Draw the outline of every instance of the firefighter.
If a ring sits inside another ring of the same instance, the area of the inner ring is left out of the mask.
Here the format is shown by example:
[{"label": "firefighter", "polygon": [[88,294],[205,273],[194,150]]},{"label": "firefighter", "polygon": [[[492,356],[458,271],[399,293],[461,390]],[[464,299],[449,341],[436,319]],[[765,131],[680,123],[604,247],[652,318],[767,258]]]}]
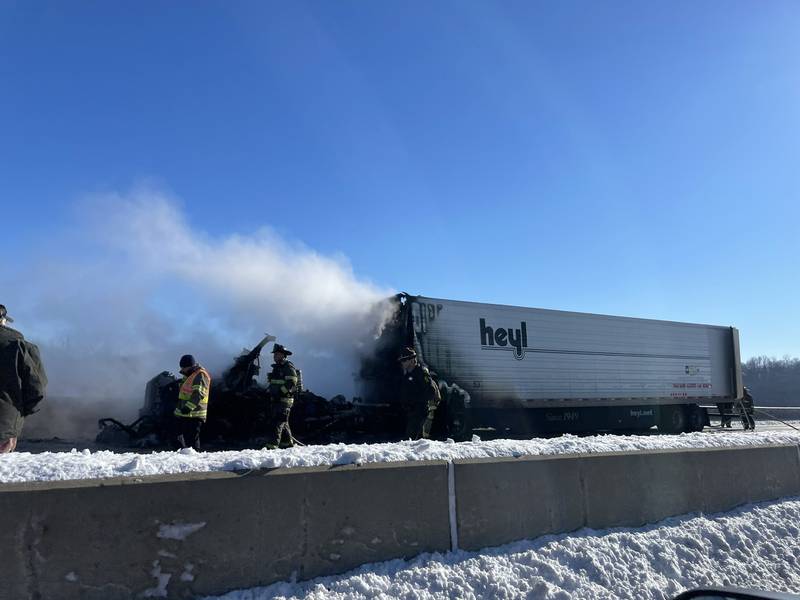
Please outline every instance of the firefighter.
[{"label": "firefighter", "polygon": [[269,412],[269,425],[267,436],[266,448],[273,449],[280,447],[293,447],[293,440],[289,420],[291,410],[297,390],[298,380],[298,373],[294,365],[287,358],[292,355],[292,352],[280,344],[275,343],[272,350],[273,358],[272,370],[267,376],[268,390],[270,399]]},{"label": "firefighter", "polygon": [[181,357],[179,364],[180,372],[183,376],[179,389],[178,402],[174,412],[175,420],[175,431],[174,444],[176,448],[184,448],[191,447],[200,452],[200,432],[207,418],[207,413],[211,383],[211,378],[207,371],[197,362],[193,355],[187,355]]},{"label": "firefighter", "polygon": [[8,316],[6,307],[0,304],[0,453],[14,452],[24,423],[24,418],[35,412],[38,404],[44,399],[47,380],[37,346],[25,340],[22,334],[6,325],[14,320]]},{"label": "firefighter", "polygon": [[412,439],[429,438],[435,412],[441,398],[441,394],[437,384],[433,379],[427,367],[418,363],[416,351],[412,348],[408,347],[403,350],[398,359],[402,372],[400,391],[401,403],[406,414],[406,426],[405,437]]},{"label": "firefighter", "polygon": [[755,430],[755,421],[753,416],[754,412],[754,400],[748,388],[744,386],[744,393],[740,403],[740,409],[743,426],[745,430]]}]

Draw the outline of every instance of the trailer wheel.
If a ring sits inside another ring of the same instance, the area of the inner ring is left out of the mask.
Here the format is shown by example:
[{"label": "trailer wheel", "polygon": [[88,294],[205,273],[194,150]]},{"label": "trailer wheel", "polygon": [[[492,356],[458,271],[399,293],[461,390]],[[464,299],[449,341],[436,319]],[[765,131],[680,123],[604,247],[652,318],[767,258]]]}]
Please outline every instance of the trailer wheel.
[{"label": "trailer wheel", "polygon": [[682,405],[666,405],[660,407],[658,422],[657,427],[660,432],[675,434],[685,432],[689,430],[689,421],[686,408]]},{"label": "trailer wheel", "polygon": [[688,430],[692,432],[701,432],[708,423],[708,419],[707,412],[697,405],[692,405],[688,407]]}]

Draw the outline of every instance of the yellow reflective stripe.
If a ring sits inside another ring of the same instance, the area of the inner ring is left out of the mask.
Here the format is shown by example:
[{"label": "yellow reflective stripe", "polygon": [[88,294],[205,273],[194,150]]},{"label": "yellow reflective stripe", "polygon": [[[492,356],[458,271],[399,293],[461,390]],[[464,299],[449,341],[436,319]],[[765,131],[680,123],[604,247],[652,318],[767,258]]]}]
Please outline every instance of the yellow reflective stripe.
[{"label": "yellow reflective stripe", "polygon": [[285,383],[285,379],[271,379],[268,381],[272,384],[283,384]]},{"label": "yellow reflective stripe", "polygon": [[281,391],[286,394],[288,394],[288,390],[285,386],[281,386]]},{"label": "yellow reflective stripe", "polygon": [[204,410],[198,410],[192,411],[188,413],[182,413],[177,408],[173,415],[180,417],[194,418],[199,417],[207,417],[207,410],[203,409]]},{"label": "yellow reflective stripe", "polygon": [[[193,395],[194,394],[186,394],[188,395],[179,396],[178,401],[179,399],[179,403],[181,402],[186,403],[190,402]],[[208,394],[207,393],[205,394],[201,394],[200,397],[199,402],[207,402],[208,398]]]},{"label": "yellow reflective stripe", "polygon": [[198,406],[197,405],[189,401],[187,401],[186,403],[185,401],[185,406],[191,408],[189,409],[194,409]]},{"label": "yellow reflective stripe", "polygon": [[289,375],[291,376],[286,376],[286,379],[292,381],[297,381],[297,376],[293,376]]}]

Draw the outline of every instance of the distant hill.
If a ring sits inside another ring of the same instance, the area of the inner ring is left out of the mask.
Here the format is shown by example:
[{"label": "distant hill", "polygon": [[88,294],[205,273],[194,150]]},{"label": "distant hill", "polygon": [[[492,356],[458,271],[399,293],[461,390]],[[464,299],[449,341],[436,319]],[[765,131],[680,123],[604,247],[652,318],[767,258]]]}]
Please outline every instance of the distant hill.
[{"label": "distant hill", "polygon": [[800,406],[800,358],[786,357],[781,359],[759,356],[750,359],[742,365],[744,385],[749,388],[757,406]]}]

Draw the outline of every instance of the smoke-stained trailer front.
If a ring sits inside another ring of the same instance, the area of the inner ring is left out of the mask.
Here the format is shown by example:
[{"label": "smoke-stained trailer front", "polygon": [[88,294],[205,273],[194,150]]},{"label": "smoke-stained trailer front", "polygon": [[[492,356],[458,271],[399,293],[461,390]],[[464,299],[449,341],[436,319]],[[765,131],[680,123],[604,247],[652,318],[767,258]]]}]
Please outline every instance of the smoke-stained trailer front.
[{"label": "smoke-stained trailer front", "polygon": [[423,360],[437,376],[446,398],[439,415],[449,433],[462,437],[473,427],[494,427],[524,433],[618,429],[646,429],[656,425],[661,430],[672,432],[699,430],[710,421],[703,404],[737,401],[743,394],[737,328],[466,302],[399,294],[395,299],[398,308],[393,322],[386,328],[377,352],[387,369],[365,368],[365,402],[392,403],[392,387],[388,364],[392,348],[413,344]]}]

